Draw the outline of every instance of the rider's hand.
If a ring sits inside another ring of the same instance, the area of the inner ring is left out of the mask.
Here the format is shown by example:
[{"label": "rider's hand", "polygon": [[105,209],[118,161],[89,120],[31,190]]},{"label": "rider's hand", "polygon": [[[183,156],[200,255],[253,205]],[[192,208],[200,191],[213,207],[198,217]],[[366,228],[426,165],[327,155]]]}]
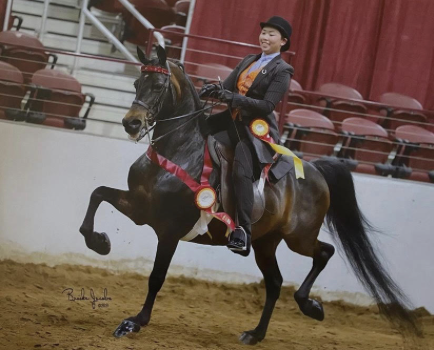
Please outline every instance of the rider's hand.
[{"label": "rider's hand", "polygon": [[231,103],[233,99],[234,95],[233,92],[230,91],[225,89],[222,89],[217,92],[217,98],[221,101],[227,103]]},{"label": "rider's hand", "polygon": [[219,87],[215,84],[207,84],[203,85],[199,93],[199,97],[206,97],[210,96],[213,92],[219,89]]}]

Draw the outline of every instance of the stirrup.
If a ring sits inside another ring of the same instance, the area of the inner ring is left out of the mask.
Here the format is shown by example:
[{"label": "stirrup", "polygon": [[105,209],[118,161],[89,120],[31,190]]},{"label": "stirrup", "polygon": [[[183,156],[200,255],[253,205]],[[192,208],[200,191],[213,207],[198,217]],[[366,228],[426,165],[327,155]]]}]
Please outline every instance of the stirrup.
[{"label": "stirrup", "polygon": [[231,233],[229,238],[229,242],[227,245],[228,249],[229,249],[235,253],[245,256],[247,256],[250,252],[250,235],[248,235],[243,227],[239,226],[232,232]]}]

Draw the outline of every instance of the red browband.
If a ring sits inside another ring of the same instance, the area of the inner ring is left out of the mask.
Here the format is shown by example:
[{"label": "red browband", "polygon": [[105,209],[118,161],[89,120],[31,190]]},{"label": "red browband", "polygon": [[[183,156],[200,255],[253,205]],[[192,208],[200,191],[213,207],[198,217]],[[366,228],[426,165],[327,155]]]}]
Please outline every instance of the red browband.
[{"label": "red browband", "polygon": [[153,72],[165,74],[170,76],[170,74],[168,70],[164,68],[155,66],[147,66],[143,65],[142,67],[141,65],[141,72]]}]

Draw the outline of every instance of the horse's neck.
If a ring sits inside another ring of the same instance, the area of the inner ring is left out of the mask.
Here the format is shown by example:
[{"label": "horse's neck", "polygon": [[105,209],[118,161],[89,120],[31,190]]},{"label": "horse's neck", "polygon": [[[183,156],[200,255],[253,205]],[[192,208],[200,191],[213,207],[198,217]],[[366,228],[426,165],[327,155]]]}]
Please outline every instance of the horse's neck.
[{"label": "horse's neck", "polygon": [[[155,141],[158,137],[163,136],[155,145],[154,147],[158,153],[180,166],[185,170],[190,170],[192,176],[199,171],[196,165],[202,158],[204,149],[205,141],[201,132],[200,121],[201,116],[195,115],[171,121],[159,122],[156,126],[153,137]],[[192,99],[189,103],[181,103],[176,106],[173,111],[165,111],[165,114],[172,118],[192,113],[196,111],[200,108]],[[183,98],[192,98],[188,95]]]}]

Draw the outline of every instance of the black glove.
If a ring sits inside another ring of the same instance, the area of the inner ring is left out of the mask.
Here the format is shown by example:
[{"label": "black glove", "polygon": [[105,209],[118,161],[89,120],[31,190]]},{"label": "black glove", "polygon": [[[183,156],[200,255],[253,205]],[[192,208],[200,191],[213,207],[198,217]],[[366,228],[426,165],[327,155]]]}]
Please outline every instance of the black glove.
[{"label": "black glove", "polygon": [[215,84],[207,84],[203,85],[199,93],[199,97],[206,97],[210,96],[213,92],[219,89],[219,87]]},{"label": "black glove", "polygon": [[220,89],[217,94],[216,98],[223,102],[227,103],[231,103],[233,99],[234,95],[233,92],[230,91],[225,89]]}]

